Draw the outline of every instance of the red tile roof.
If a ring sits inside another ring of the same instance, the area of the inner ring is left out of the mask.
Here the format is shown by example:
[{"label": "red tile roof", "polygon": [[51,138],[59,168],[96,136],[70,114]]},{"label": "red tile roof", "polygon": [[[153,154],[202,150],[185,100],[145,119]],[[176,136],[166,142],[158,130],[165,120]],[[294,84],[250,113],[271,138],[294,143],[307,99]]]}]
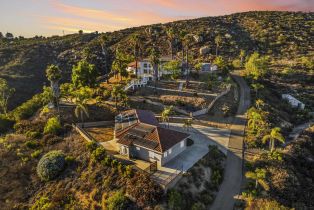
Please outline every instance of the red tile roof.
[{"label": "red tile roof", "polygon": [[161,127],[158,124],[158,122],[154,115],[151,111],[139,110],[131,110],[120,114],[124,114],[122,115],[137,113],[138,118],[138,122],[116,133],[117,142],[121,144],[129,146],[134,144],[148,148],[162,153],[166,151],[172,147],[176,144],[189,137],[189,134],[184,133],[176,131]]}]

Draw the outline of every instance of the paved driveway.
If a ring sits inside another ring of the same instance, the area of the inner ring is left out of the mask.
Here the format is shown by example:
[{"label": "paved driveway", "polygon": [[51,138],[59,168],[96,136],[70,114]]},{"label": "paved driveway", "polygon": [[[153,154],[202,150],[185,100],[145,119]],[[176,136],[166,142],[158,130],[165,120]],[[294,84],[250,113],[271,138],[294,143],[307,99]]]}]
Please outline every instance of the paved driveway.
[{"label": "paved driveway", "polygon": [[222,129],[209,127],[198,125],[193,125],[193,128],[190,128],[189,131],[183,128],[183,123],[170,123],[170,128],[178,131],[187,132],[191,134],[190,138],[195,142],[192,146],[187,147],[187,149],[165,165],[165,167],[173,169],[182,170],[185,172],[201,159],[204,156],[208,153],[208,145],[217,145],[223,152],[227,153],[226,145],[228,145],[230,130],[226,129]]}]

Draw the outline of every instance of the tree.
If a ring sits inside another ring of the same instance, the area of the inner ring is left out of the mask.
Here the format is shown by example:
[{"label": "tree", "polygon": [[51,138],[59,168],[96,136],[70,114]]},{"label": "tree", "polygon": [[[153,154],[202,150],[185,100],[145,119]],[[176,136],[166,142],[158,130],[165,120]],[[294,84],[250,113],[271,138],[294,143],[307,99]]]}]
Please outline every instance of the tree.
[{"label": "tree", "polygon": [[253,89],[255,92],[256,97],[258,97],[258,92],[259,90],[264,88],[264,85],[263,85],[259,83],[254,83],[251,85]]},{"label": "tree", "polygon": [[162,121],[164,122],[168,122],[168,128],[169,126],[169,118],[170,116],[173,112],[173,106],[168,106],[170,107],[165,107],[161,114]]},{"label": "tree", "polygon": [[127,205],[128,201],[127,197],[124,195],[122,191],[117,191],[119,192],[116,192],[111,196],[107,199],[106,204],[108,210],[122,210],[127,209]]},{"label": "tree", "polygon": [[176,32],[174,28],[172,27],[170,28],[166,31],[167,33],[168,39],[170,50],[171,58],[174,59],[174,46],[176,38]]},{"label": "tree", "polygon": [[229,74],[228,73],[228,65],[225,60],[224,60],[222,56],[217,56],[214,61],[213,64],[217,65],[218,69],[225,75]]},{"label": "tree", "polygon": [[265,106],[265,102],[263,100],[259,99],[258,98],[255,102],[255,105],[258,110],[263,110],[261,109]]},{"label": "tree", "polygon": [[60,89],[58,83],[61,78],[61,71],[58,66],[51,64],[53,65],[49,65],[46,70],[46,76],[49,81],[50,81],[51,85],[51,87],[53,95],[53,101],[54,105],[58,107],[58,111],[59,110],[59,106],[58,104],[60,93]]},{"label": "tree", "polygon": [[122,87],[123,86],[118,85],[114,85],[116,86],[113,86],[113,88],[111,92],[111,96],[114,98],[115,102],[115,106],[117,109],[117,106],[118,100],[122,100],[124,103],[125,106],[127,101],[127,96],[125,92]]},{"label": "tree", "polygon": [[3,39],[4,37],[1,31],[0,33],[0,39]]},{"label": "tree", "polygon": [[282,134],[281,133],[281,129],[278,127],[276,127],[272,129],[269,134],[264,136],[262,139],[263,143],[267,143],[265,142],[269,141],[269,145],[270,151],[274,151],[275,147],[275,142],[276,140],[282,143],[286,142],[285,141],[285,140]]},{"label": "tree", "polygon": [[218,47],[219,49],[221,42],[222,44],[222,37],[219,35],[215,37],[216,51],[216,56],[218,56]]},{"label": "tree", "polygon": [[128,73],[126,69],[129,62],[130,62],[131,58],[128,56],[124,54],[118,49],[116,49],[116,52],[115,59],[112,64],[112,70],[115,72],[119,72],[120,74],[120,79],[122,82],[122,77],[127,77],[128,75]]},{"label": "tree", "polygon": [[95,65],[89,63],[85,60],[80,60],[77,65],[73,66],[72,71],[72,81],[75,87],[80,87],[85,86],[94,87],[96,83],[97,74],[96,73]]},{"label": "tree", "polygon": [[173,79],[173,80],[178,78],[180,74],[181,62],[177,60],[172,60],[168,62],[163,65],[163,69],[168,71],[171,72],[171,79]]},{"label": "tree", "polygon": [[186,119],[184,122],[184,123],[183,127],[187,129],[188,131],[191,126],[192,128],[192,123],[193,123],[192,119]]},{"label": "tree", "polygon": [[89,117],[89,113],[86,101],[82,100],[84,101],[76,101],[75,104],[76,105],[75,110],[75,115],[76,117],[81,119],[81,123],[82,123],[84,127],[84,114],[87,117]]},{"label": "tree", "polygon": [[6,116],[7,114],[7,108],[9,99],[13,94],[15,90],[14,88],[10,88],[6,80],[0,78],[0,107],[2,111]]},{"label": "tree", "polygon": [[13,39],[14,37],[12,33],[7,32],[5,36],[7,39]]},{"label": "tree", "polygon": [[182,199],[182,195],[178,192],[175,190],[171,190],[168,194],[168,205],[169,209],[174,210],[178,210],[182,209],[182,205],[183,205],[182,201],[183,201]]},{"label": "tree", "polygon": [[79,35],[83,35],[83,30],[79,30],[78,33]]},{"label": "tree", "polygon": [[256,168],[255,171],[250,171],[246,172],[245,176],[247,176],[245,177],[251,179],[255,180],[255,188],[257,189],[259,184],[267,191],[269,190],[269,186],[266,181],[265,178],[266,180],[266,170],[264,169]]},{"label": "tree", "polygon": [[135,60],[135,73],[137,79],[138,73],[138,62],[140,51],[140,39],[139,34],[133,34],[131,38],[131,42],[133,47],[133,53]]},{"label": "tree", "polygon": [[154,77],[155,86],[155,90],[156,92],[156,87],[159,75],[159,71],[158,71],[160,60],[160,54],[155,47],[153,49],[152,47],[150,54],[149,59],[152,66],[153,66],[154,75],[153,79]]},{"label": "tree", "polygon": [[245,63],[246,74],[251,77],[255,80],[258,80],[266,75],[268,71],[269,61],[268,62],[269,58],[266,56],[260,56],[259,53],[255,52],[249,57],[249,58],[246,64]]}]

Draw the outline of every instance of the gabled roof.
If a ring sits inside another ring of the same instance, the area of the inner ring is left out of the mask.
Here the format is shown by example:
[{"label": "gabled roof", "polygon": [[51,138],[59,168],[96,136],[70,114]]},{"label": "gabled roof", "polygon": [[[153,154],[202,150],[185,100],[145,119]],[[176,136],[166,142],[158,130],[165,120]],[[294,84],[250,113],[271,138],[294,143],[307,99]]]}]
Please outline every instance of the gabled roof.
[{"label": "gabled roof", "polygon": [[131,110],[120,114],[130,114],[137,113],[138,119],[137,123],[131,124],[123,129],[116,131],[116,138],[118,139],[118,143],[129,146],[134,145],[140,146],[162,153],[166,151],[189,136],[188,134],[176,131],[161,127],[158,124],[158,122],[154,115],[151,111],[139,110]]}]

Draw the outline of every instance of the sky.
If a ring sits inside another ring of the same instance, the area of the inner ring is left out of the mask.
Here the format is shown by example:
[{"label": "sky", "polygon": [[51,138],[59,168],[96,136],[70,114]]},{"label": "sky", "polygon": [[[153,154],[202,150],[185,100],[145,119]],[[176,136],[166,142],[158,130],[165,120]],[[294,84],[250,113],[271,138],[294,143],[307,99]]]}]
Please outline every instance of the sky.
[{"label": "sky", "polygon": [[177,20],[194,18],[206,16],[216,16],[230,14],[238,12],[264,10],[297,11],[314,12],[314,0],[0,0],[0,32],[5,33],[10,32],[17,36],[31,37],[37,35],[49,36],[76,33],[80,29],[86,32],[90,32],[97,31],[101,32],[112,31],[135,26],[169,22]]}]

